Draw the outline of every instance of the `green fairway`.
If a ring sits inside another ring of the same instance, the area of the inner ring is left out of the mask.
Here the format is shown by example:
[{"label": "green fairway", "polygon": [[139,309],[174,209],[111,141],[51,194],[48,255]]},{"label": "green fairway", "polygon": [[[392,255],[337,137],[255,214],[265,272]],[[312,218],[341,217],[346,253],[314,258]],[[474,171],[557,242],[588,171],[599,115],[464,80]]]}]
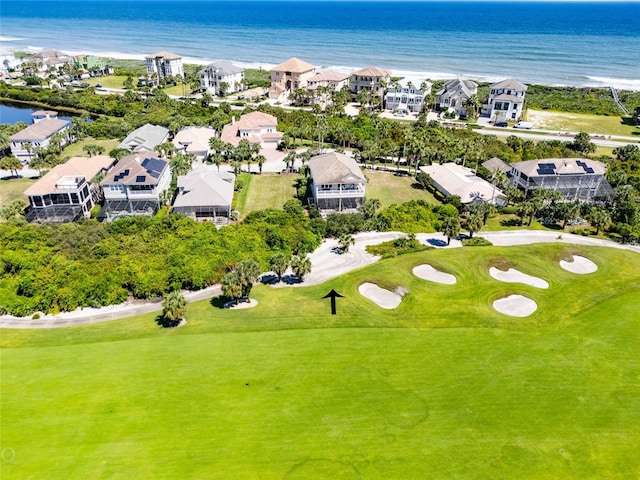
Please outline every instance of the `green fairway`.
[{"label": "green fairway", "polygon": [[[320,285],[298,288],[255,287],[252,296],[259,306],[248,310],[224,311],[204,301],[189,305],[187,326],[168,330],[157,327],[153,315],[71,329],[1,332],[2,479],[201,478],[319,478],[566,479],[637,478],[640,471],[640,268],[639,254],[605,248],[542,244],[524,247],[482,247],[428,251],[385,260]],[[405,287],[410,291],[396,310],[384,310],[359,295],[358,285],[372,281],[386,288]],[[536,300],[539,310],[527,318],[513,318],[495,312],[492,301],[514,292]],[[495,281],[488,274],[489,266],[512,267],[550,282],[549,290]],[[411,268],[424,262],[457,276],[457,285],[431,284],[412,275]],[[572,254],[584,255],[599,265],[597,273],[576,275],[561,269],[557,261]],[[336,316],[331,316],[325,295],[332,287],[342,294]]]}]

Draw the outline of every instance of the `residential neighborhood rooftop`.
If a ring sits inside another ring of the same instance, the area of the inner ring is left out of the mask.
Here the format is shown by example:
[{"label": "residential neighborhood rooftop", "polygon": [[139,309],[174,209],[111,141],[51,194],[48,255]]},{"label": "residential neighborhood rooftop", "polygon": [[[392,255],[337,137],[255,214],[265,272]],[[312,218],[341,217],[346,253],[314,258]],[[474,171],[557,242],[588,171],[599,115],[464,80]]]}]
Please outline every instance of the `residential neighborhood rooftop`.
[{"label": "residential neighborhood rooftop", "polygon": [[167,59],[178,59],[182,58],[181,56],[176,54],[164,51],[161,51],[156,53],[145,56],[145,58],[157,58],[159,57]]},{"label": "residential neighborhood rooftop", "polygon": [[166,139],[169,133],[167,128],[150,124],[146,124],[131,132],[118,146],[118,148],[127,149],[133,151],[152,150]]},{"label": "residential neighborhood rooftop", "polygon": [[535,176],[564,175],[603,175],[606,171],[606,165],[602,162],[581,158],[552,158],[548,159],[539,159],[515,163],[510,166],[530,177]]},{"label": "residential neighborhood rooftop", "polygon": [[315,184],[333,184],[338,183],[342,184],[357,183],[365,183],[366,180],[360,168],[354,159],[344,154],[332,152],[315,156],[310,159],[308,164],[310,169],[311,175]]},{"label": "residential neighborhood rooftop", "polygon": [[490,87],[492,89],[508,89],[520,91],[525,91],[529,88],[527,86],[513,79],[506,79],[499,82],[491,84]]},{"label": "residential neighborhood rooftop", "polygon": [[98,174],[103,171],[109,169],[113,164],[115,160],[109,156],[103,155],[88,157],[72,157],[67,162],[55,166],[50,170],[40,179],[32,185],[24,192],[26,196],[41,195],[51,193],[56,191],[56,187],[64,177],[84,177],[87,183]]},{"label": "residential neighborhood rooftop", "polygon": [[385,69],[379,67],[373,66],[369,66],[355,71],[351,74],[354,75],[360,76],[383,77],[390,76],[391,72]]},{"label": "residential neighborhood rooftop", "polygon": [[229,172],[218,172],[216,167],[202,164],[198,164],[187,175],[178,177],[177,186],[180,191],[174,203],[174,207],[198,206],[221,205],[231,205],[233,199],[234,191],[235,175]]},{"label": "residential neighborhood rooftop", "polygon": [[271,71],[284,71],[298,73],[303,73],[315,69],[314,66],[306,62],[295,57],[293,57],[279,65],[272,68]]},{"label": "residential neighborhood rooftop", "polygon": [[69,122],[65,120],[50,118],[45,118],[10,136],[10,141],[21,141],[21,142],[42,140],[47,138],[69,125]]},{"label": "residential neighborhood rooftop", "polygon": [[439,189],[448,195],[455,195],[460,197],[462,203],[476,203],[480,202],[495,203],[496,199],[500,198],[504,198],[504,193],[485,180],[480,178],[469,168],[451,162],[449,163],[429,165],[420,167],[421,171],[428,174]]},{"label": "residential neighborhood rooftop", "polygon": [[141,185],[153,185],[157,184],[159,179],[166,168],[168,168],[168,162],[155,156],[149,154],[153,152],[142,152],[122,158],[117,165],[101,183],[106,184]]}]

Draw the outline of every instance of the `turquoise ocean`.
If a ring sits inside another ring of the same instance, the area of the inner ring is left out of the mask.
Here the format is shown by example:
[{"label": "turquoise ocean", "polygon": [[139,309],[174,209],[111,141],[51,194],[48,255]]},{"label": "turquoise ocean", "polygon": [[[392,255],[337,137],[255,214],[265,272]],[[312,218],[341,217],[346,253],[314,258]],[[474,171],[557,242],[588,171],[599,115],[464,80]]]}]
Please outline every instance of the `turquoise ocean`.
[{"label": "turquoise ocean", "polygon": [[431,2],[373,1],[280,1],[100,0],[86,1],[52,0],[48,1],[2,0],[0,14],[0,50],[21,50],[59,49],[71,53],[91,53],[119,58],[137,58],[162,50],[178,53],[188,62],[205,64],[214,60],[228,59],[241,65],[268,68],[294,56],[320,67],[330,67],[345,71],[371,65],[387,68],[395,75],[414,79],[463,77],[491,81],[511,77],[527,83],[586,86],[609,86],[640,90],[640,2],[573,2],[445,1]]}]

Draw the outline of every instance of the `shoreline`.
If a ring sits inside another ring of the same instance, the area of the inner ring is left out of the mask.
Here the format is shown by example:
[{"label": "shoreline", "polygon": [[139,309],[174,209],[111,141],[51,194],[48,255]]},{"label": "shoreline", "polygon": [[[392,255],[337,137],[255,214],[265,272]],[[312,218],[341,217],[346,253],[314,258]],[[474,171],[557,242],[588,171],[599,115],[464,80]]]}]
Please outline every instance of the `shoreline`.
[{"label": "shoreline", "polygon": [[[458,78],[483,83],[494,83],[506,79],[513,78],[528,85],[537,85],[549,87],[588,88],[613,88],[624,91],[640,91],[640,79],[612,78],[586,75],[583,83],[537,82],[515,77],[507,73],[503,75],[493,74],[477,74],[397,69],[383,65],[375,65],[391,71],[392,76],[412,81],[416,86],[425,80],[449,80]],[[269,70],[279,64],[274,63],[255,61],[240,61],[228,58],[208,58],[194,57],[177,53],[183,58],[183,64],[198,65],[204,67],[211,63],[227,60],[242,68]],[[54,48],[73,56],[82,55],[93,55],[103,58],[118,60],[134,60],[144,62],[145,54],[108,51],[95,51]],[[348,74],[371,65],[351,66],[347,65],[315,65],[317,71],[332,70]],[[27,49],[11,48],[6,48],[10,53],[21,52],[36,53],[45,49],[28,45]],[[0,37],[0,48],[2,43],[13,41],[7,37]],[[295,54],[289,57],[283,58],[283,62]]]}]

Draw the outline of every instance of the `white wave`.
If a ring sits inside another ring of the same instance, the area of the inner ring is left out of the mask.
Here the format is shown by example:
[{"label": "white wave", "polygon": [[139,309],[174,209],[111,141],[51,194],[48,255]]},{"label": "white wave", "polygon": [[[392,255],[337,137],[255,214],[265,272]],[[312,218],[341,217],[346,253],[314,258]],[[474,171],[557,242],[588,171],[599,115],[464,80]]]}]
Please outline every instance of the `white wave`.
[{"label": "white wave", "polygon": [[4,36],[0,35],[0,42],[7,42],[20,41],[24,40],[24,38],[14,37]]},{"label": "white wave", "polygon": [[587,78],[596,83],[588,86],[607,87],[613,87],[617,89],[625,90],[629,90],[640,91],[640,79],[626,79],[605,77],[589,76]]}]

